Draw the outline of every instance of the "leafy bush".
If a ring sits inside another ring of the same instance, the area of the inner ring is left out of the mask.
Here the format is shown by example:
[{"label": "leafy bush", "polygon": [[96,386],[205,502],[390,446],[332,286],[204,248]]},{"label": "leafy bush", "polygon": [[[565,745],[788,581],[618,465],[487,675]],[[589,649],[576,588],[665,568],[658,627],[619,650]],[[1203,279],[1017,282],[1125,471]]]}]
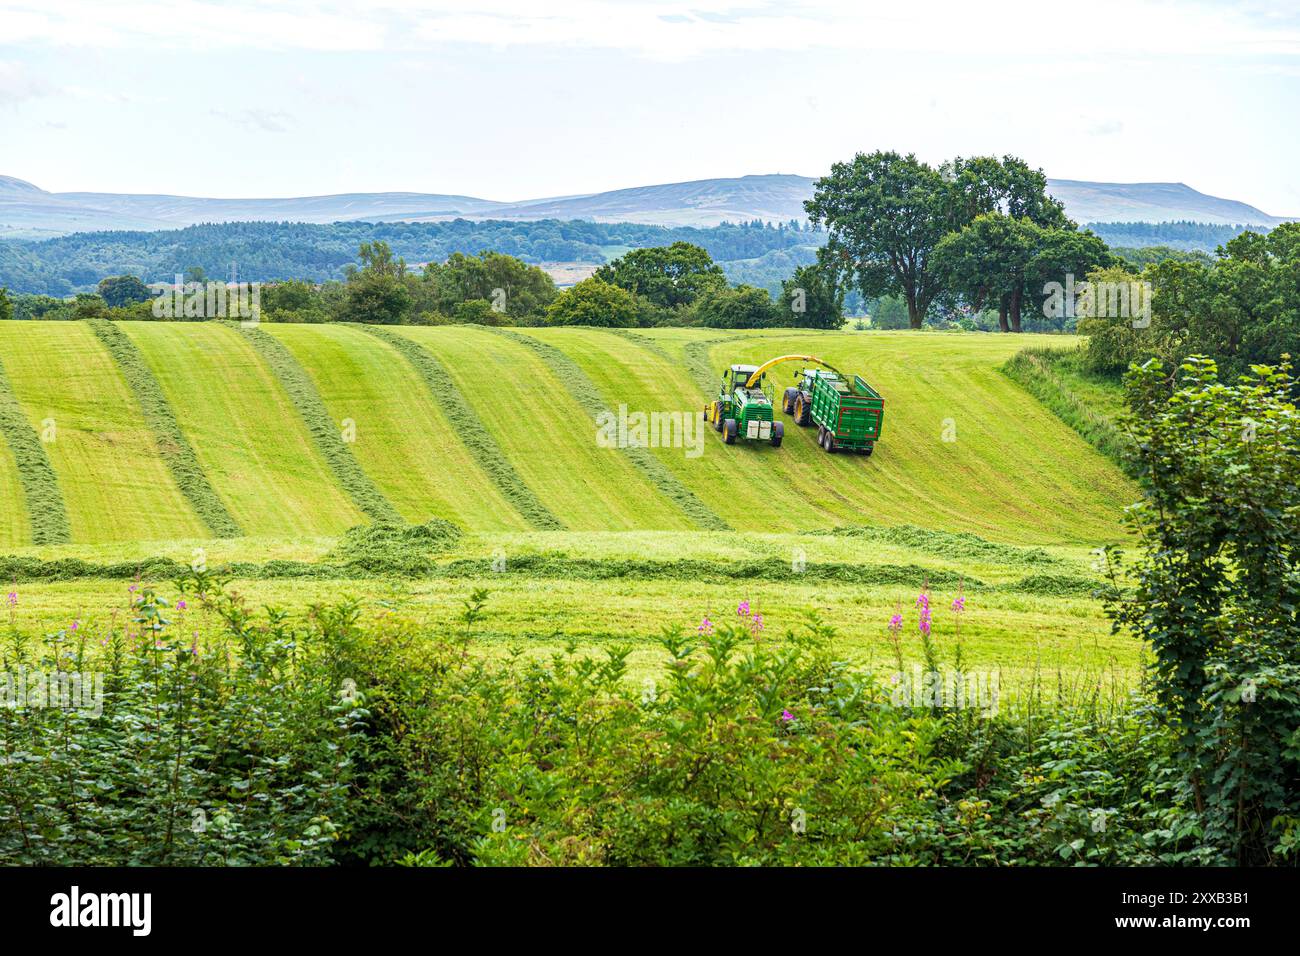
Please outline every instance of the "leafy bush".
[{"label": "leafy bush", "polygon": [[1234,384],[1220,383],[1215,361],[1194,356],[1182,364],[1172,384],[1158,360],[1131,370],[1126,379],[1143,501],[1127,512],[1144,550],[1141,561],[1132,568],[1133,588],[1124,587],[1117,573],[1109,594],[1109,612],[1116,623],[1144,639],[1154,649],[1153,685],[1164,718],[1176,734],[1182,785],[1196,810],[1205,841],[1239,863],[1264,863],[1295,850],[1296,819],[1300,814],[1300,618],[1300,416],[1292,400],[1297,386],[1287,361],[1279,367],[1255,366]]}]

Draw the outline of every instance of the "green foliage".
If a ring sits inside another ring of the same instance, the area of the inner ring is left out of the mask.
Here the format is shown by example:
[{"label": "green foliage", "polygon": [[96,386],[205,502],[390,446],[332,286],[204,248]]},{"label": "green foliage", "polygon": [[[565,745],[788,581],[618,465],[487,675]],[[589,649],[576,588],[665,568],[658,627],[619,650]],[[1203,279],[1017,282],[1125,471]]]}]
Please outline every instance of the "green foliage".
[{"label": "green foliage", "polygon": [[422,282],[431,289],[430,296],[433,309],[446,315],[454,315],[458,321],[489,325],[513,324],[519,320],[544,314],[557,294],[553,280],[544,271],[513,256],[485,250],[475,257],[455,252],[444,263],[430,262],[426,267]]},{"label": "green foliage", "polygon": [[[1189,251],[1162,245],[1135,247],[1111,246],[1112,254],[1118,258],[1125,267],[1139,273],[1149,265],[1156,265],[1165,261],[1192,262],[1207,266],[1213,265],[1215,259],[1209,253],[1199,250]],[[1095,231],[1098,224],[1091,224]]]},{"label": "green foliage", "polygon": [[1112,585],[1108,609],[1115,622],[1148,642],[1154,652],[1153,683],[1164,717],[1177,734],[1184,785],[1200,819],[1204,839],[1240,864],[1271,862],[1281,833],[1300,810],[1300,666],[1295,657],[1300,630],[1300,415],[1292,401],[1296,385],[1288,362],[1279,367],[1254,366],[1234,384],[1222,384],[1213,360],[1192,356],[1179,368],[1172,393],[1164,366],[1156,360],[1131,370],[1126,379],[1143,501],[1128,512],[1143,545],[1142,561],[1129,570],[1133,588]]},{"label": "green foliage", "polygon": [[470,404],[465,400],[444,365],[429,351],[410,339],[386,329],[363,327],[368,332],[378,337],[399,351],[411,364],[435,398],[460,439],[470,451],[479,465],[505,497],[532,526],[540,530],[561,530],[566,526],[541,501],[520,476]]},{"label": "green foliage", "polygon": [[851,162],[834,163],[830,174],[816,182],[813,198],[805,204],[812,222],[826,224],[830,235],[822,260],[840,273],[853,278],[865,298],[899,294],[907,302],[911,327],[918,329],[941,287],[927,262],[937,243],[955,226],[954,193],[940,173],[911,155],[880,151],[870,154],[857,154]]},{"label": "green foliage", "polygon": [[154,296],[147,286],[135,275],[121,275],[102,279],[98,284],[97,291],[100,296],[110,308],[117,308],[135,303],[143,303],[151,300]]},{"label": "green foliage", "polygon": [[960,297],[977,312],[988,306],[998,309],[1000,331],[1022,331],[1022,314],[1048,282],[1065,283],[1067,275],[1083,276],[1110,261],[1105,245],[1094,236],[1067,228],[1040,226],[1028,217],[1017,219],[997,212],[978,215],[969,225],[944,237],[934,250],[933,265],[950,293]]},{"label": "green foliage", "polygon": [[[1211,253],[1236,236],[1248,230],[1260,231],[1258,226],[1232,225],[1183,221],[1154,223],[1148,222],[1091,222],[1088,227],[1112,247],[1142,247],[1165,248],[1186,252]],[[1137,262],[1139,267],[1147,263]]]},{"label": "green foliage", "polygon": [[328,321],[331,317],[317,289],[312,283],[297,279],[290,279],[269,284],[261,289],[261,304],[263,316],[267,321],[297,323],[314,323]]},{"label": "green foliage", "polygon": [[814,265],[805,265],[797,268],[791,277],[782,284],[776,323],[781,326],[838,330],[845,324],[843,311],[845,292],[829,269]]},{"label": "green foliage", "polygon": [[339,426],[332,421],[316,387],[307,373],[284,345],[271,335],[255,327],[233,322],[229,326],[242,334],[266,362],[289,396],[321,453],[340,485],[361,511],[375,521],[386,523],[401,523],[401,516],[359,465],[342,436]]},{"label": "green foliage", "polygon": [[[198,610],[172,606],[151,587],[133,588],[126,623],[94,637],[75,625],[36,644],[13,633],[1,652],[7,678],[81,680],[80,706],[0,707],[0,743],[7,761],[0,783],[0,859],[9,865],[298,865],[327,863],[345,820],[354,753],[360,749],[366,713],[362,699],[351,695],[333,649],[349,640],[356,621],[355,608],[341,606],[294,625],[276,611],[259,623],[238,601],[214,589],[206,575],[184,582],[187,601],[207,606],[226,623],[223,634],[211,644],[192,640],[181,621]],[[97,678],[103,695],[95,702],[92,689]]]},{"label": "green foliage", "polygon": [[696,324],[712,328],[751,329],[773,327],[784,322],[786,318],[785,314],[778,312],[766,291],[752,286],[731,287],[724,285],[706,289],[695,302],[692,310]]},{"label": "green foliage", "polygon": [[[651,484],[672,501],[699,527],[706,530],[728,530],[730,526],[718,516],[688,488],[647,448],[628,444],[620,449]],[[501,329],[500,334],[530,349],[538,354],[564,384],[569,393],[586,412],[594,417],[610,411],[599,392],[579,366],[562,351],[533,336]]]},{"label": "green foliage", "polygon": [[691,305],[706,291],[727,284],[723,273],[705,249],[688,242],[678,241],[669,246],[635,249],[609,264],[596,270],[595,277],[637,295],[643,296],[656,305],[668,308]]},{"label": "green foliage", "polygon": [[1088,360],[1091,369],[1117,374],[1132,363],[1155,357],[1169,367],[1177,367],[1193,354],[1209,356],[1229,376],[1245,375],[1254,364],[1277,362],[1283,353],[1300,353],[1300,287],[1294,278],[1300,266],[1300,223],[1284,223],[1265,235],[1247,231],[1228,242],[1213,265],[1168,259],[1147,268],[1140,278],[1153,284],[1151,325],[1137,328],[1124,318],[1091,318],[1080,322],[1080,331],[1090,336]]},{"label": "green foliage", "polygon": [[613,327],[629,327],[637,324],[638,310],[637,299],[625,289],[602,278],[599,274],[587,279],[560,293],[548,309],[546,315],[548,323],[552,325],[579,325]]},{"label": "green foliage", "polygon": [[57,478],[38,434],[27,420],[12,390],[2,362],[0,362],[0,433],[12,452],[26,503],[33,544],[61,544],[70,541],[71,533],[64,500]]},{"label": "green foliage", "polygon": [[406,281],[406,268],[404,260],[394,260],[390,248],[382,241],[361,243],[358,254],[363,266],[359,269],[352,268],[347,276],[346,315],[353,321],[369,324],[399,324],[410,310],[412,297]]},{"label": "green foliage", "polygon": [[91,320],[90,327],[112,356],[141,409],[144,419],[154,436],[159,454],[166,463],[181,492],[214,536],[220,538],[240,537],[243,532],[209,482],[178,422],[157,380],[128,336],[110,321]]},{"label": "green foliage", "polygon": [[14,308],[9,296],[8,290],[4,287],[0,287],[0,321],[6,321],[14,318]]},{"label": "green foliage", "polygon": [[209,224],[150,232],[93,232],[36,241],[0,240],[0,283],[17,292],[64,296],[93,289],[102,276],[130,273],[149,281],[169,281],[198,261],[211,275],[223,275],[231,262],[238,262],[243,281],[275,282],[295,277],[320,283],[344,279],[361,243],[381,241],[409,262],[443,262],[456,253],[472,256],[487,248],[530,262],[575,262],[604,264],[609,247],[663,247],[681,241],[703,248],[726,268],[740,270],[732,279],[775,288],[796,266],[809,263],[826,234],[794,223],[725,223],[715,227],[677,227],[578,221],[460,221],[411,223],[340,222],[331,224],[248,222]]}]

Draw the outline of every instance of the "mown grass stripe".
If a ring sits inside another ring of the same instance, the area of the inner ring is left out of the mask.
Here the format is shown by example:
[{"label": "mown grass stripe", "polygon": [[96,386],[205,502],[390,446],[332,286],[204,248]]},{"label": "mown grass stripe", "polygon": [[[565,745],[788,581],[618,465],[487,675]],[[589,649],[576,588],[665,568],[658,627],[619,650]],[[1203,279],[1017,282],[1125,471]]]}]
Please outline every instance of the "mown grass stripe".
[{"label": "mown grass stripe", "polygon": [[406,522],[361,467],[343,440],[338,428],[332,420],[318,391],[308,374],[284,345],[275,338],[258,328],[228,321],[227,326],[240,332],[266,362],[289,396],[326,462],[342,488],[362,512],[375,521],[397,524]]},{"label": "mown grass stripe", "polygon": [[25,497],[33,545],[68,543],[71,539],[70,525],[63,496],[54,470],[37,433],[26,419],[13,393],[2,363],[0,363],[0,430],[12,452]]},{"label": "mown grass stripe", "polygon": [[179,489],[214,536],[220,538],[240,537],[244,533],[210,483],[181,429],[160,385],[135,345],[123,331],[109,320],[89,320],[88,325],[113,358],[140,406],[144,419],[154,436],[160,455],[170,470]]},{"label": "mown grass stripe", "polygon": [[464,399],[447,369],[435,355],[419,343],[382,327],[366,325],[357,325],[362,329],[392,346],[401,353],[421,377],[462,441],[474,456],[479,466],[516,510],[535,528],[541,530],[565,530],[566,526],[536,495],[515,469],[468,402]]},{"label": "mown grass stripe", "polygon": [[709,350],[715,345],[728,340],[724,336],[687,343],[684,349],[685,366],[687,370],[696,381],[704,395],[710,399],[715,398],[720,379],[709,364]]},{"label": "mown grass stripe", "polygon": [[[691,491],[647,448],[628,446],[621,449],[637,469],[663,494],[703,530],[732,530],[730,526]],[[610,410],[596,387],[578,365],[561,350],[550,344],[534,337],[502,328],[492,328],[491,330],[533,350],[564,384],[569,393],[582,408],[594,417]]]}]

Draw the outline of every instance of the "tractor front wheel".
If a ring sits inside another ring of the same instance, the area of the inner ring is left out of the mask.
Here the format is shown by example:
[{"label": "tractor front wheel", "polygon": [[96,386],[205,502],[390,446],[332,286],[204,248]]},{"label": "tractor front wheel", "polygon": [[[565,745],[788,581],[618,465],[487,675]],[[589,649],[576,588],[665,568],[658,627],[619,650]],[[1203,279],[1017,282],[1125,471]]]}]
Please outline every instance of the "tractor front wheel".
[{"label": "tractor front wheel", "polygon": [[715,431],[722,432],[722,421],[716,401],[710,407],[710,419]]},{"label": "tractor front wheel", "polygon": [[786,414],[792,414],[794,410],[794,406],[798,390],[794,388],[787,388],[784,393],[784,400],[783,407]]},{"label": "tractor front wheel", "polygon": [[772,425],[770,443],[773,448],[780,448],[783,437],[783,423],[775,421]]},{"label": "tractor front wheel", "polygon": [[728,418],[723,424],[724,440],[726,444],[733,444],[736,442],[738,433],[738,424],[736,420]]}]

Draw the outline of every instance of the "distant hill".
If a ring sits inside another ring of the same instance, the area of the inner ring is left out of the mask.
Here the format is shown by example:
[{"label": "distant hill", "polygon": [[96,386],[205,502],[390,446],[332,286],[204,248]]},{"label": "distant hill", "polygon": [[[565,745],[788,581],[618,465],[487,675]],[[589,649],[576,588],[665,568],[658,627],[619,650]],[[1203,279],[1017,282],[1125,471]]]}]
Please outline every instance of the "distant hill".
[{"label": "distant hill", "polygon": [[1172,222],[1185,221],[1229,225],[1275,226],[1287,220],[1283,217],[1272,216],[1246,203],[1206,195],[1182,183],[1139,183],[1127,184],[1048,179],[1049,192],[1064,204],[1069,215],[1080,223],[1103,222]]},{"label": "distant hill", "polygon": [[[219,199],[158,195],[79,192],[51,193],[23,180],[0,175],[0,238],[43,238],[85,231],[174,229],[201,223],[246,221],[333,222],[437,222],[461,218],[473,220],[579,220],[671,226],[712,226],[724,222],[804,220],[803,201],[812,195],[814,179],[798,175],[768,174],[654,185],[582,195],[504,202],[460,195],[401,192],[358,193],[279,199]],[[1064,203],[1070,216],[1081,223],[1190,221],[1217,224],[1275,225],[1284,220],[1241,202],[1209,196],[1180,183],[1120,184],[1048,179],[1049,190]]]}]

